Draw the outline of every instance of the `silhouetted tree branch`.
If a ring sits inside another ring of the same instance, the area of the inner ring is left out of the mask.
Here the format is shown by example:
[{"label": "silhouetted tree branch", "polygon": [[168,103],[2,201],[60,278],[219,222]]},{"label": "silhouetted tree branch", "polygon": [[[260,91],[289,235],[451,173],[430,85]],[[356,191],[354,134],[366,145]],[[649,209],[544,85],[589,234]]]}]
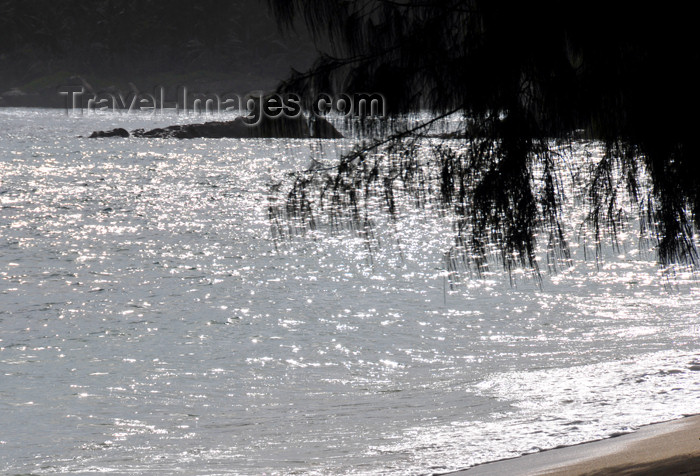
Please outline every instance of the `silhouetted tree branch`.
[{"label": "silhouetted tree branch", "polygon": [[[432,1],[366,0],[357,2],[320,0],[268,0],[283,27],[301,16],[317,40],[330,39],[330,54],[322,55],[310,71],[293,75],[280,88],[309,95],[319,92],[377,92],[384,93],[393,115],[424,110],[440,113],[457,109],[465,116],[461,153],[446,147],[441,151],[443,199],[453,204],[459,216],[458,239],[469,256],[480,255],[491,243],[499,246],[504,266],[525,265],[535,267],[534,236],[543,229],[561,256],[568,256],[560,222],[556,175],[552,168],[552,140],[596,139],[606,150],[589,185],[590,221],[598,233],[602,225],[615,234],[617,221],[615,188],[603,178],[622,173],[628,196],[637,201],[640,173],[650,177],[651,196],[641,224],[657,233],[660,262],[696,261],[694,230],[699,224],[700,189],[697,130],[700,99],[694,71],[700,63],[697,33],[690,10],[684,7],[649,4],[632,6],[606,2],[502,2],[490,0],[440,0]],[[369,181],[377,181],[377,168],[357,167],[349,169],[343,159],[330,186],[353,196]],[[542,170],[543,192],[535,191],[533,170]],[[394,139],[406,137],[403,130]]]}]

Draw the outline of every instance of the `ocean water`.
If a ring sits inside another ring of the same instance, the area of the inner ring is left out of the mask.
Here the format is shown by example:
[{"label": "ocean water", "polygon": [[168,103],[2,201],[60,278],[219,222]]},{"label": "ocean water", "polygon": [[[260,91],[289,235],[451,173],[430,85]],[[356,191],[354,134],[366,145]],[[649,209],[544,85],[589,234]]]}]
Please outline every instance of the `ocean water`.
[{"label": "ocean water", "polygon": [[[284,182],[287,172],[308,167],[312,156],[331,160],[352,147],[352,141],[202,139],[198,140],[80,139],[95,129],[153,127],[202,118],[113,115],[69,117],[59,110],[0,109],[0,474],[186,474],[190,475],[329,474],[428,474],[628,431],[644,424],[700,412],[700,292],[694,275],[681,269],[669,274],[656,265],[651,247],[630,229],[622,234],[620,248],[605,247],[600,260],[584,256],[585,244],[572,238],[573,266],[542,278],[541,287],[526,273],[516,273],[514,282],[497,269],[480,280],[466,275],[454,289],[448,284],[442,258],[451,241],[449,218],[407,209],[396,223],[376,215],[379,244],[370,256],[363,240],[350,232],[319,231],[287,241],[275,240],[268,220],[269,184]],[[581,211],[572,205],[567,212],[573,236]]]}]

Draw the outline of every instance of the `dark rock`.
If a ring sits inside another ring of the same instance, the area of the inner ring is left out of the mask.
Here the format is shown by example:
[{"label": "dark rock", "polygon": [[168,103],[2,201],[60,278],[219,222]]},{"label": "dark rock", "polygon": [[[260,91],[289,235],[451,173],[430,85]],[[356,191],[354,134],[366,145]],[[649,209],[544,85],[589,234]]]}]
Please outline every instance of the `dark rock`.
[{"label": "dark rock", "polygon": [[[204,138],[333,138],[342,138],[343,136],[333,125],[323,118],[315,118],[313,126],[314,133],[312,136],[307,120],[302,116],[292,118],[288,117],[272,118],[262,116],[258,121],[253,117],[239,117],[232,121],[177,125],[149,130],[137,129],[132,132],[134,137],[149,138],[174,138],[181,139]],[[123,129],[116,129],[112,131],[96,131],[89,137],[112,137],[117,136],[128,137],[129,133]]]},{"label": "dark rock", "polygon": [[248,137],[245,125],[239,123],[238,119],[234,121],[224,122],[211,122],[200,124],[196,124],[176,125],[163,128],[157,128],[146,131],[139,129],[132,132],[135,137],[150,138],[176,138],[180,139],[203,138],[225,138],[230,137],[235,138]]},{"label": "dark rock", "polygon": [[310,138],[309,127],[304,118],[265,119],[255,123],[249,118],[239,117],[232,121],[220,122],[209,122],[201,124],[191,124],[170,126],[165,128],[158,128],[147,131],[134,131],[135,137],[158,138],[176,138],[180,139],[203,138]]},{"label": "dark rock", "polygon": [[96,131],[92,133],[89,137],[90,138],[114,137],[129,137],[129,132],[122,128],[118,128],[108,131]]},{"label": "dark rock", "polygon": [[313,117],[311,123],[312,137],[317,138],[329,139],[336,138],[343,138],[343,135],[329,122],[325,118],[321,117]]}]

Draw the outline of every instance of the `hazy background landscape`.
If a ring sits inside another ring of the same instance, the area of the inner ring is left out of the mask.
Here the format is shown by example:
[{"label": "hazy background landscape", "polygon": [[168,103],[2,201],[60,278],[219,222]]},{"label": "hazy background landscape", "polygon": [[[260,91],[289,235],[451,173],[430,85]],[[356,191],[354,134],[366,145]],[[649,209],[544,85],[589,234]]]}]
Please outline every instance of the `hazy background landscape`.
[{"label": "hazy background landscape", "polygon": [[211,1],[186,2],[134,1],[118,2],[103,0],[88,3],[72,0],[61,2],[40,1],[24,2],[5,0],[0,3],[0,106],[26,106],[65,107],[65,98],[57,93],[59,87],[66,84],[87,85],[88,91],[117,90],[127,93],[133,90],[152,92],[156,86],[163,86],[172,92],[178,86],[188,86],[192,91],[221,93],[230,92],[243,94],[256,90],[271,90],[294,69],[306,70],[319,53],[301,22],[296,31],[282,34],[266,3],[254,0]]}]

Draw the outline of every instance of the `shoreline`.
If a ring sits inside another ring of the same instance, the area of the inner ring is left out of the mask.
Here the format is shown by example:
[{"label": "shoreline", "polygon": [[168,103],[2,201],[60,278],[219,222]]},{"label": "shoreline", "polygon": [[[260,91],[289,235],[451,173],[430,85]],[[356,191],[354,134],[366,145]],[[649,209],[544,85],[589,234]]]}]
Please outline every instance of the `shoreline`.
[{"label": "shoreline", "polygon": [[687,476],[700,475],[700,414],[692,414],[678,419],[646,425],[633,432],[571,446],[561,447],[521,456],[482,464],[464,470],[440,474],[459,476],[495,476],[499,475],[520,476],[557,476],[668,475],[683,475]]}]

